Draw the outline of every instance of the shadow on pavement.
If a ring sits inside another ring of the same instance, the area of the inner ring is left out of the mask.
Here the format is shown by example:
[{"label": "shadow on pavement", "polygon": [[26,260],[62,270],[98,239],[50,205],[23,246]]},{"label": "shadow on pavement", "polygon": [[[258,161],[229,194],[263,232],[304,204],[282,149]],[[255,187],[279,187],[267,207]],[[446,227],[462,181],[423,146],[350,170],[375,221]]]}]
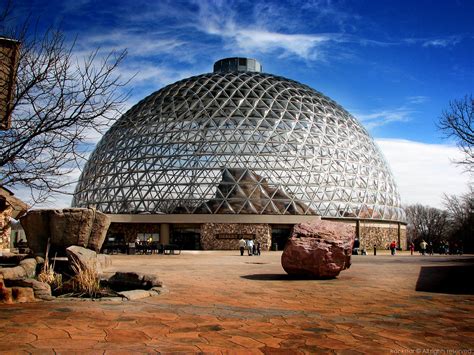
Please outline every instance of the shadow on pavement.
[{"label": "shadow on pavement", "polygon": [[302,276],[293,276],[286,274],[253,274],[249,275],[243,275],[239,277],[250,280],[267,281],[288,281],[311,280],[320,281],[323,280],[334,280],[337,278],[317,278],[306,276],[308,277]]},{"label": "shadow on pavement", "polygon": [[443,266],[437,266],[421,267],[416,286],[416,291],[453,294],[474,294],[474,283],[471,281],[474,273],[474,264],[467,264],[465,265]]}]

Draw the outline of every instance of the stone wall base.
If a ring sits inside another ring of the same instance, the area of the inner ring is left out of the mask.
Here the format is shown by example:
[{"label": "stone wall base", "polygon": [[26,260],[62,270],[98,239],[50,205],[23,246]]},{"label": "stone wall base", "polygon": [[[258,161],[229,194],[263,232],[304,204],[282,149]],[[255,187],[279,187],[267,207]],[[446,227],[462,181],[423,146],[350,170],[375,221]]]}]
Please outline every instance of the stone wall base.
[{"label": "stone wall base", "polygon": [[12,215],[13,210],[11,206],[7,206],[4,210],[0,212],[0,250],[6,251],[9,250],[10,246],[11,227],[10,226],[10,218]]},{"label": "stone wall base", "polygon": [[404,226],[400,230],[400,241],[398,238],[398,225],[390,225],[378,226],[371,224],[365,227],[361,222],[360,235],[361,248],[363,244],[368,250],[373,248],[375,244],[378,249],[388,249],[391,242],[394,241],[397,243],[397,247],[405,250],[407,249],[406,230]]},{"label": "stone wall base", "polygon": [[359,221],[359,228],[356,221],[346,220],[342,220],[328,219],[335,221],[348,224],[353,227],[356,235],[360,241],[360,247],[361,249],[365,247],[367,251],[372,251],[375,245],[378,250],[387,249],[392,241],[397,242],[397,248],[407,249],[406,225],[397,223],[370,221]]},{"label": "stone wall base", "polygon": [[[201,246],[203,250],[238,250],[238,241],[242,238],[247,239],[251,238],[261,243],[261,250],[270,250],[272,241],[272,233],[270,224],[251,224],[229,223],[203,223],[200,228],[201,240]],[[395,223],[388,223],[365,221],[359,221],[359,231],[357,231],[357,223],[354,221],[344,221],[338,220],[337,222],[350,224],[354,229],[355,233],[359,236],[361,248],[365,247],[369,251],[376,245],[378,250],[386,249],[391,242],[395,240],[398,246],[405,250],[407,246],[406,235],[406,226]],[[109,228],[108,235],[122,235],[127,243],[134,242],[138,233],[160,233],[160,224],[132,223],[112,223]],[[398,236],[400,232],[400,241]]]},{"label": "stone wall base", "polygon": [[261,246],[261,250],[265,251],[270,249],[271,241],[271,228],[269,224],[235,224],[213,223],[206,223],[201,225],[201,245],[204,250],[238,250],[239,248],[238,243],[241,238],[248,239],[254,239],[256,244],[259,242]]}]

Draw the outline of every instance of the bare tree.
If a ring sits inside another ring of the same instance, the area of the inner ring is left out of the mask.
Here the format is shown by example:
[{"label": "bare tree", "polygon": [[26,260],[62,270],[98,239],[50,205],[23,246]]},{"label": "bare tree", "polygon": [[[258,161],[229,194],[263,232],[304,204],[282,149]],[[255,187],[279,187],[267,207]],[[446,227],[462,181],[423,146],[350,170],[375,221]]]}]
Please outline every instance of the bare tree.
[{"label": "bare tree", "polygon": [[423,240],[435,246],[439,245],[441,241],[448,238],[447,230],[448,224],[448,214],[446,211],[431,207],[418,204],[405,206],[405,211],[407,215],[408,223],[409,240],[413,242],[417,245]]},{"label": "bare tree", "polygon": [[444,133],[448,137],[454,138],[459,148],[464,152],[466,157],[461,161],[457,162],[464,165],[467,171],[474,172],[474,97],[471,95],[459,100],[450,101],[449,108],[442,113],[439,123],[439,127]]},{"label": "bare tree", "polygon": [[[59,30],[50,29],[43,33],[28,30],[28,23],[18,29],[10,30],[5,35],[21,42],[17,74],[17,81],[14,98],[10,105],[12,121],[11,129],[0,132],[0,186],[12,187],[21,185],[31,188],[32,196],[37,202],[43,200],[53,192],[63,191],[68,181],[65,177],[73,170],[81,165],[84,154],[89,151],[86,137],[94,130],[100,130],[116,117],[128,96],[122,89],[125,84],[116,73],[118,65],[124,60],[125,52],[112,52],[102,56],[97,49],[85,56],[74,55],[76,42],[68,43],[63,33]],[[0,28],[6,28],[8,15],[0,16]]]},{"label": "bare tree", "polygon": [[451,241],[456,244],[463,247],[466,252],[474,252],[474,190],[472,187],[469,192],[460,196],[450,195],[444,195],[444,202],[449,214],[449,226]]}]

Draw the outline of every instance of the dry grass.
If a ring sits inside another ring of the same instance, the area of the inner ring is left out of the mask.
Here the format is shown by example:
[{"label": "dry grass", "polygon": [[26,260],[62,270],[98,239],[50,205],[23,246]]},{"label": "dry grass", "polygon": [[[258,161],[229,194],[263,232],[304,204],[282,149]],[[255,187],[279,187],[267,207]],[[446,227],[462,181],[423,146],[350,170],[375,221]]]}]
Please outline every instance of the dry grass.
[{"label": "dry grass", "polygon": [[51,265],[48,260],[48,257],[46,257],[42,270],[38,275],[37,278],[39,281],[44,282],[50,285],[53,290],[56,289],[61,288],[63,283],[62,282],[62,275],[54,271],[55,266],[55,262]]},{"label": "dry grass", "polygon": [[68,289],[75,295],[81,297],[88,297],[95,298],[101,294],[100,280],[97,272],[94,268],[85,266],[81,266],[76,260],[72,260],[71,266],[75,274],[67,283]]}]

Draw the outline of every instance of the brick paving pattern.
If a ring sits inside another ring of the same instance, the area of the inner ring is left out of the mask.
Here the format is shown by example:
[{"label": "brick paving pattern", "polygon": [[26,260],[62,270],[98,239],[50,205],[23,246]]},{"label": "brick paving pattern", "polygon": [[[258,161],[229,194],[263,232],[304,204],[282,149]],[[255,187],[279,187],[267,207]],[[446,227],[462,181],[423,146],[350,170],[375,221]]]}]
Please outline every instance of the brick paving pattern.
[{"label": "brick paving pattern", "polygon": [[400,255],[354,256],[352,267],[333,280],[300,280],[287,278],[280,264],[281,252],[267,252],[260,256],[240,256],[238,251],[220,251],[216,252],[184,252],[180,255],[170,256],[157,255],[113,256],[114,270],[132,270],[158,274],[169,290],[167,294],[133,301],[117,302],[67,300],[11,305],[0,305],[0,353],[152,353],[156,352],[261,353],[275,354],[298,353],[406,353],[443,351],[474,352],[474,295],[472,284],[474,256],[418,256]]}]

